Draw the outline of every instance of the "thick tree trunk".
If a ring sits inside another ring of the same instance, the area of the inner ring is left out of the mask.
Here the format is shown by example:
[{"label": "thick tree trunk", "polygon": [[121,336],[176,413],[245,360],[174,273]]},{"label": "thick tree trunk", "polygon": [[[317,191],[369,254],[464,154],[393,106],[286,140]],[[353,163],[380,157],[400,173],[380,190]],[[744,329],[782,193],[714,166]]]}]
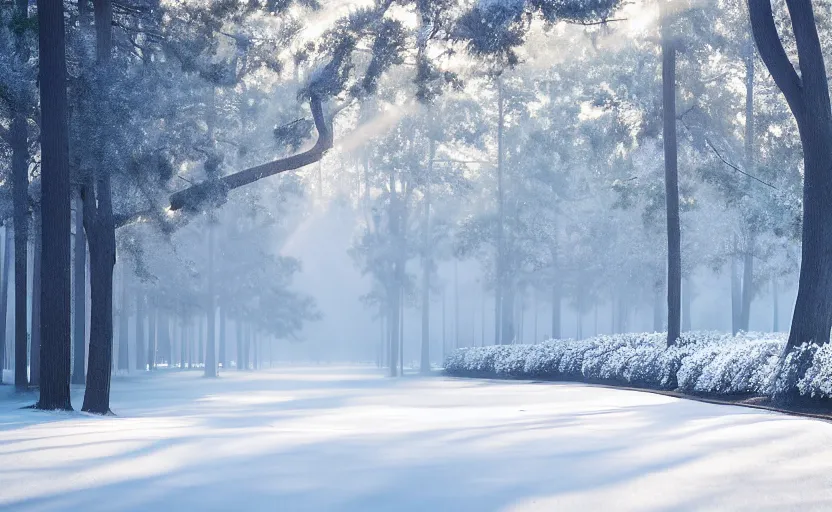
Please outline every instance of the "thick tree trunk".
[{"label": "thick tree trunk", "polygon": [[668,333],[667,342],[668,346],[674,345],[680,334],[681,298],[681,242],[678,186],[675,84],[676,49],[670,26],[671,20],[667,13],[662,13],[662,92],[663,114],[663,141],[664,145],[668,256],[667,306],[668,310],[667,325]]},{"label": "thick tree trunk", "polygon": [[73,285],[74,324],[73,328],[74,360],[72,378],[72,383],[80,385],[85,384],[86,338],[86,290],[87,244],[83,226],[83,208],[79,193],[76,202],[75,221],[75,237],[73,276],[74,276]]},{"label": "thick tree trunk", "polygon": [[129,319],[130,313],[128,287],[129,271],[126,260],[121,262],[121,295],[119,317],[118,356],[118,369],[129,371]]},{"label": "thick tree trunk", "polygon": [[12,233],[10,223],[6,222],[4,226],[4,234],[2,264],[2,277],[0,277],[0,383],[3,383],[3,371],[7,366],[7,336],[8,290],[12,247]]},{"label": "thick tree trunk", "polygon": [[41,305],[42,297],[41,293],[42,273],[42,227],[39,214],[36,212],[34,216],[34,238],[32,246],[33,261],[32,284],[32,293],[30,338],[30,386],[40,386],[41,365],[40,361],[42,353],[41,350]]},{"label": "thick tree trunk", "polygon": [[109,414],[110,385],[113,354],[113,275],[116,256],[115,235],[113,224],[112,207],[109,176],[103,176],[98,182],[95,192],[89,184],[83,186],[82,199],[85,214],[84,221],[90,255],[90,281],[91,295],[90,338],[85,396],[82,411],[100,414]]},{"label": "thick tree trunk", "polygon": [[832,325],[832,263],[829,256],[829,249],[832,245],[832,210],[829,206],[832,195],[832,154],[829,150],[832,145],[832,113],[825,64],[815,22],[812,2],[787,0],[801,73],[797,74],[781,43],[772,13],[770,0],[748,1],[753,35],[760,55],[787,101],[797,123],[803,148],[804,168],[802,251],[798,291],[791,328],[786,350],[810,342],[824,344],[829,342]]},{"label": "thick tree trunk", "polygon": [[141,371],[146,370],[146,360],[145,321],[145,296],[138,291],[135,296],[136,305],[135,326],[135,369]]}]

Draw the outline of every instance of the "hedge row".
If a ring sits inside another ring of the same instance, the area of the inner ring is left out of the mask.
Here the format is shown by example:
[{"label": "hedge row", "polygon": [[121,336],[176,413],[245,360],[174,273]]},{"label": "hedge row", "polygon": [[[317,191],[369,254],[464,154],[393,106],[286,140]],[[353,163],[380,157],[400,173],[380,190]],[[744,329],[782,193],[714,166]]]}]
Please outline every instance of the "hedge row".
[{"label": "hedge row", "polygon": [[506,345],[461,348],[450,354],[445,361],[445,373],[452,376],[561,380],[599,382],[662,389],[677,389],[688,393],[722,395],[771,395],[789,388],[796,388],[801,395],[819,398],[832,398],[832,346],[804,346],[782,357],[787,335],[779,333],[740,333],[736,336],[715,332],[691,332],[683,334],[677,345],[667,348],[665,333],[632,333],[600,336],[583,340],[553,340],[533,345]]}]

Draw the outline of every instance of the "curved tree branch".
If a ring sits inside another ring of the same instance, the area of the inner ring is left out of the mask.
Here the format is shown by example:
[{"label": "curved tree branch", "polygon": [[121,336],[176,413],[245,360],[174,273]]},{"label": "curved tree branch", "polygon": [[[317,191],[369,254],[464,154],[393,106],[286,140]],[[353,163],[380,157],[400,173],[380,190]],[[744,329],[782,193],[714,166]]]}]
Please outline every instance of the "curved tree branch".
[{"label": "curved tree branch", "polygon": [[803,103],[802,82],[786,53],[779,36],[774,20],[770,0],[747,0],[752,31],[757,48],[761,57],[773,79],[784,95],[794,116],[802,119],[803,113]]},{"label": "curved tree branch", "polygon": [[207,181],[192,186],[173,194],[170,199],[170,209],[175,211],[181,209],[195,209],[211,196],[218,193],[224,194],[228,191],[247,185],[264,178],[288,171],[298,169],[321,160],[324,155],[333,145],[333,134],[330,126],[324,116],[321,98],[313,93],[309,100],[315,126],[318,133],[318,138],[314,146],[307,151],[231,174],[216,180]]}]

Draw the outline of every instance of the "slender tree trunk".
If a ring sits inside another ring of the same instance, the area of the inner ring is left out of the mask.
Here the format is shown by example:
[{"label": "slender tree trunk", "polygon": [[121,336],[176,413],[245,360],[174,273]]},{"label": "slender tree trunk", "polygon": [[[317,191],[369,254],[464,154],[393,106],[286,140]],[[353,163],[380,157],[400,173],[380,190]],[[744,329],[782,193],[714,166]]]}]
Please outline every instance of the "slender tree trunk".
[{"label": "slender tree trunk", "polygon": [[41,307],[42,297],[41,293],[42,275],[42,225],[37,211],[34,216],[35,235],[33,245],[32,304],[30,338],[30,386],[40,386],[41,364],[41,358],[42,354],[41,347]]},{"label": "slender tree trunk", "polygon": [[503,173],[504,151],[503,142],[504,120],[504,99],[502,77],[497,77],[498,104],[497,149],[497,199],[498,215],[496,241],[496,249],[495,316],[495,344],[505,344],[511,341],[504,338],[507,330],[513,332],[513,327],[504,325],[506,307],[502,304],[505,284],[505,258],[504,225],[505,220],[504,207]]},{"label": "slender tree trunk", "polygon": [[128,289],[128,285],[129,271],[126,260],[121,262],[121,294],[119,319],[118,356],[118,369],[129,371],[129,319],[130,313]]},{"label": "slender tree trunk", "polygon": [[778,287],[776,278],[772,278],[771,282],[772,294],[772,328],[773,332],[779,332],[779,318]]},{"label": "slender tree trunk", "polygon": [[515,292],[514,288],[504,281],[502,304],[502,316],[501,325],[502,329],[500,341],[500,344],[512,344],[515,339],[514,311],[515,303]]},{"label": "slender tree trunk", "polygon": [[216,348],[216,303],[214,279],[214,228],[213,223],[208,228],[208,288],[207,337],[205,357],[205,364],[204,377],[217,377]]},{"label": "slender tree trunk", "polygon": [[422,336],[420,370],[424,374],[430,373],[430,276],[433,264],[432,258],[430,213],[431,205],[431,182],[433,171],[433,164],[435,153],[435,141],[431,138],[429,142],[429,156],[425,189],[424,222],[424,252],[422,294]]},{"label": "slender tree trunk", "polygon": [[676,94],[675,81],[676,49],[671,30],[671,19],[665,11],[662,15],[662,83],[663,119],[663,139],[664,145],[668,251],[668,279],[667,283],[668,331],[667,346],[674,345],[680,334],[681,298],[681,243],[678,180],[677,157],[676,115],[675,98]]},{"label": "slender tree trunk", "polygon": [[226,336],[227,335],[226,328],[227,330],[226,323],[227,319],[226,308],[222,305],[220,306],[219,329],[219,355],[218,360],[219,364],[223,369],[227,369],[228,366],[227,361]]},{"label": "slender tree trunk", "polygon": [[80,385],[85,384],[86,340],[86,288],[87,244],[83,226],[83,208],[79,193],[76,199],[75,221],[75,231],[74,264],[73,268],[74,276],[73,284],[74,326],[74,360],[72,378],[72,383]]},{"label": "slender tree trunk", "polygon": [[[458,260],[454,259],[454,330],[455,328],[454,337],[454,347],[455,349],[459,348],[459,341],[460,337],[459,326],[459,296],[458,273]],[[499,344],[499,331],[495,338],[495,344]],[[500,316],[500,312],[497,310],[497,316]]]},{"label": "slender tree trunk", "polygon": [[748,333],[750,325],[750,311],[754,293],[753,286],[753,264],[754,260],[753,255],[755,248],[755,242],[753,232],[749,234],[749,238],[744,256],[742,288],[742,296],[740,322],[740,329]]},{"label": "slender tree trunk", "polygon": [[662,332],[662,326],[664,313],[663,308],[662,294],[663,290],[657,287],[654,290],[653,321],[653,332]]},{"label": "slender tree trunk", "polygon": [[731,296],[732,306],[731,310],[732,314],[732,334],[736,335],[741,328],[742,290],[742,286],[739,268],[738,256],[739,246],[738,240],[735,233],[733,244],[733,251],[731,257]]},{"label": "slender tree trunk", "polygon": [[242,323],[239,319],[235,319],[235,326],[236,334],[235,338],[236,344],[236,358],[237,362],[236,366],[238,371],[244,369],[243,362],[243,327]]},{"label": "slender tree trunk", "polygon": [[400,375],[404,376],[404,315],[405,311],[404,298],[404,291],[403,286],[400,291],[401,296],[400,301],[400,308],[398,314],[400,319],[399,324],[399,345],[398,349],[399,355],[399,363]]},{"label": "slender tree trunk", "polygon": [[148,332],[149,336],[148,340],[147,359],[147,369],[150,371],[155,370],[156,366],[156,356],[158,348],[157,321],[157,317],[158,313],[155,307],[149,305],[150,307],[150,311],[148,317]]},{"label": "slender tree trunk", "polygon": [[135,297],[136,303],[135,330],[135,368],[140,371],[144,371],[146,367],[146,353],[145,330],[145,298],[143,294],[137,293]]},{"label": "slender tree trunk", "polygon": [[195,319],[198,326],[197,331],[197,335],[194,346],[195,353],[193,358],[195,364],[204,364],[204,326],[205,322],[203,316],[200,314],[198,314]]},{"label": "slender tree trunk", "polygon": [[443,362],[445,361],[447,354],[447,350],[448,346],[447,342],[446,301],[446,290],[443,286],[441,301],[442,299],[442,332],[443,354]]},{"label": "slender tree trunk", "polygon": [[[14,112],[10,128],[12,157],[13,220],[15,228],[14,232],[15,288],[14,340],[15,346],[15,387],[17,391],[27,390],[28,385],[27,284],[27,268],[28,258],[27,254],[29,226],[29,197],[28,193],[29,179],[29,164],[30,160],[28,140],[28,127],[27,106],[24,99],[24,104],[18,105]],[[21,19],[28,19],[28,0],[15,0],[16,15]],[[26,48],[24,33],[20,30],[16,39],[16,52],[25,58]]]},{"label": "slender tree trunk", "polygon": [[2,264],[2,277],[0,277],[0,383],[3,383],[3,371],[7,366],[7,326],[9,275],[11,262],[12,243],[12,233],[9,222],[4,223],[4,234]]}]

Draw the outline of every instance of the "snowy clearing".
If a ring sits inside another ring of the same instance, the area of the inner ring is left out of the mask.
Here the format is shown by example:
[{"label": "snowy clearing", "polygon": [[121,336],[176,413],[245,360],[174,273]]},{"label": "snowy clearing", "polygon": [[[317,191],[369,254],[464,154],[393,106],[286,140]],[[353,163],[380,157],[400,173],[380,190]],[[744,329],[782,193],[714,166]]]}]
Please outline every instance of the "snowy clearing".
[{"label": "snowy clearing", "polygon": [[[438,377],[386,379],[370,368],[285,368],[247,374],[224,373],[219,381],[205,381],[196,371],[115,379],[112,396],[117,418],[18,410],[28,400],[12,394],[9,385],[0,390],[0,508],[18,510],[217,510],[358,511],[387,510],[426,511],[681,510],[703,509],[760,510],[832,510],[832,424],[743,408],[705,404],[646,393],[573,384],[469,380]],[[80,407],[81,395],[75,389],[74,404]]]}]

